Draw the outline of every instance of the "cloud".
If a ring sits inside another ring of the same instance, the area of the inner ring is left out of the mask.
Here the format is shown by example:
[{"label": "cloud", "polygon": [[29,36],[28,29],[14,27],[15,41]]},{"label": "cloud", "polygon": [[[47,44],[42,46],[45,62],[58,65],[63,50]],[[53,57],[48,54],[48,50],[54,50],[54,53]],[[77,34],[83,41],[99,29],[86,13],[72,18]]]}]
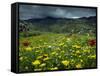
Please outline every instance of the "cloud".
[{"label": "cloud", "polygon": [[71,18],[80,17],[84,17],[95,16],[96,14],[96,9],[92,8],[85,8],[71,7],[60,7],[54,6],[56,7],[50,6],[46,6],[32,5],[20,5],[19,10],[19,18],[22,20],[24,20],[32,18],[44,18],[48,16],[59,18]]}]

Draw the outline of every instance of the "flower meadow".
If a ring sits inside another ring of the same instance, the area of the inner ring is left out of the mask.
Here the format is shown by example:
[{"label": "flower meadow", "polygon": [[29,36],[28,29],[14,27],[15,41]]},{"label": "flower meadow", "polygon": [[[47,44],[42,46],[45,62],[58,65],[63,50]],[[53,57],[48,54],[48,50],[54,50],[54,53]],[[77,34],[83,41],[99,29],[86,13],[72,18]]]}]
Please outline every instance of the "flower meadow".
[{"label": "flower meadow", "polygon": [[73,34],[69,36],[69,35],[62,33],[64,34],[58,33],[59,34],[51,33],[46,33],[48,34],[44,34],[36,36],[23,37],[19,37],[19,70],[20,72],[41,71],[46,71],[63,70],[77,69],[86,68],[95,68],[96,66],[96,39],[95,35],[91,35],[85,34],[84,35],[78,34]]}]

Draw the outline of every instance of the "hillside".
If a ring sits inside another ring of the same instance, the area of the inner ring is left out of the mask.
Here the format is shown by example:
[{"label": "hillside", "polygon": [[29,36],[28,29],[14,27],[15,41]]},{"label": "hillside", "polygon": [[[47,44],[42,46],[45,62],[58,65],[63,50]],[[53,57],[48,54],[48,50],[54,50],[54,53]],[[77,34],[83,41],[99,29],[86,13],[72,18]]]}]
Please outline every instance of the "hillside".
[{"label": "hillside", "polygon": [[94,32],[96,29],[95,30],[96,24],[96,17],[94,16],[90,16],[92,17],[85,17],[73,19],[69,18],[57,18],[49,17],[37,19],[32,19],[24,20],[20,20],[20,25],[18,26],[22,26],[23,25],[27,27],[32,31],[48,32],[61,33],[71,33],[69,32],[77,33],[81,32],[82,33],[86,33],[90,31],[90,30]]}]

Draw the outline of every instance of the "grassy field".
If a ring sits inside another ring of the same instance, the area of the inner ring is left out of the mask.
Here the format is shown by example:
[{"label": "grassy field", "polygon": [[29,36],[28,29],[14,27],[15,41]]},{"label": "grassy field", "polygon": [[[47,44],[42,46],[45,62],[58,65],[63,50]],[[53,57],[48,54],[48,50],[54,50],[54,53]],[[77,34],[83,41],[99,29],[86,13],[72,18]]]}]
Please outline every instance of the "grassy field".
[{"label": "grassy field", "polygon": [[81,35],[77,34],[73,34],[69,36],[70,35],[65,34],[61,34],[47,33],[48,34],[43,34],[38,36],[22,37],[22,35],[19,39],[19,44],[20,42],[19,49],[19,70],[20,72],[29,71],[38,71],[55,70],[59,70],[72,69],[87,68],[91,68],[96,67],[96,45],[95,36],[87,34]]}]

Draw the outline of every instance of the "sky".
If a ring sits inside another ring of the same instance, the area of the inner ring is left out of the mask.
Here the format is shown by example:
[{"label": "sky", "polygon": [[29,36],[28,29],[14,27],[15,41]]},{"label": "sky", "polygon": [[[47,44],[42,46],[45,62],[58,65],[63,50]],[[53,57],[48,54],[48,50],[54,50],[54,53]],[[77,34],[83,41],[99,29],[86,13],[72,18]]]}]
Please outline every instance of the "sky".
[{"label": "sky", "polygon": [[47,6],[33,5],[20,5],[19,8],[19,16],[20,20],[25,20],[34,18],[33,19],[41,18],[45,18],[49,16],[49,17],[62,18],[78,18],[83,17],[96,16],[96,9],[92,8],[85,8],[71,7],[65,7],[51,6]]}]

